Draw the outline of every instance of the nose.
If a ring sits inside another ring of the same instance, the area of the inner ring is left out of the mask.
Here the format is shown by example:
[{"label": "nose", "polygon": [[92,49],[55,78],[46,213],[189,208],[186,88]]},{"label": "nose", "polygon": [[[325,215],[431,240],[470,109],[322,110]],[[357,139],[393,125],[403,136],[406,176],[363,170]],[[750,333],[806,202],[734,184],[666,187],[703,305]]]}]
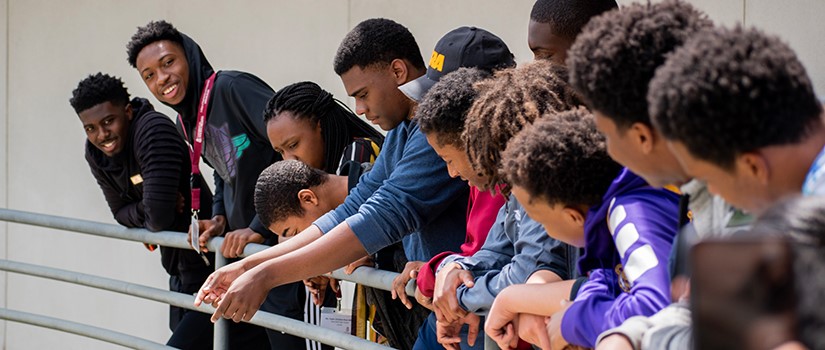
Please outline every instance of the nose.
[{"label": "nose", "polygon": [[300,161],[300,160],[297,156],[297,155],[292,152],[286,151],[285,150],[282,154],[282,158],[285,160],[295,160]]},{"label": "nose", "polygon": [[448,173],[451,178],[456,178],[460,176],[460,174],[454,167],[449,164],[447,166]]},{"label": "nose", "polygon": [[356,102],[356,107],[355,111],[357,115],[364,115],[367,111],[367,107],[365,103],[357,99],[356,98],[355,104]]},{"label": "nose", "polygon": [[161,86],[165,85],[168,79],[169,75],[165,70],[161,69],[159,69],[157,74],[158,78],[157,80],[157,84]]},{"label": "nose", "polygon": [[98,142],[106,140],[110,134],[110,132],[108,128],[104,127],[99,127],[97,133],[97,138]]}]

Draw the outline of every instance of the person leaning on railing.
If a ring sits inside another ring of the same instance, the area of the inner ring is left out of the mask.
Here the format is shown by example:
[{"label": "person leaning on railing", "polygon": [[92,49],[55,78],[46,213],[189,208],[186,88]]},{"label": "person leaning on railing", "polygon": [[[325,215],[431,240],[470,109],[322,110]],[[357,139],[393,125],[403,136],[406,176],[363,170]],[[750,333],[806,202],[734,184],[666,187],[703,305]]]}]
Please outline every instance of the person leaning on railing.
[{"label": "person leaning on railing", "polygon": [[[156,111],[146,99],[140,98],[129,99],[129,95],[121,80],[105,74],[97,73],[82,80],[73,92],[70,102],[79,117],[87,136],[85,156],[92,172],[105,197],[115,219],[121,225],[132,228],[145,228],[151,231],[171,231],[186,232],[190,221],[189,210],[191,203],[189,184],[190,164],[185,161],[188,157],[187,148],[168,117]],[[205,263],[194,250],[160,247],[162,264],[170,276],[170,290],[193,295],[211,272],[215,254],[208,254],[209,264]],[[170,306],[170,328],[173,333],[167,344],[178,348],[211,348],[212,327],[207,314]],[[212,193],[204,189],[199,197],[207,212],[211,210]],[[146,245],[151,252],[156,248],[152,245]]]}]

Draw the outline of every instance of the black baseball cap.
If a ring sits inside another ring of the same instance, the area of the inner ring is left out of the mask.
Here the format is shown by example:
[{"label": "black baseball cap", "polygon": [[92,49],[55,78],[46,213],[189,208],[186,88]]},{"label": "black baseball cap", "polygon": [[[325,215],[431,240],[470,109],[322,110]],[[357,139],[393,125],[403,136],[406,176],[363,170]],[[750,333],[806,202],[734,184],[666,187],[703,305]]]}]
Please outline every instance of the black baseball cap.
[{"label": "black baseball cap", "polygon": [[441,77],[462,67],[473,67],[491,71],[497,69],[515,66],[514,56],[504,42],[497,36],[481,28],[464,26],[453,30],[444,35],[437,43],[430,58],[426,74],[398,87],[404,94],[418,102],[424,95]]}]

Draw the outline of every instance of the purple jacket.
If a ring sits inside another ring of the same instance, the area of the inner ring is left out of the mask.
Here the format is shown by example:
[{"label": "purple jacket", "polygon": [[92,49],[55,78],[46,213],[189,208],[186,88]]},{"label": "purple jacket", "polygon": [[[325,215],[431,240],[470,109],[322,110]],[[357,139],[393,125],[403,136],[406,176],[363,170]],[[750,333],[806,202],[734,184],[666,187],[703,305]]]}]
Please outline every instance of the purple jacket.
[{"label": "purple jacket", "polygon": [[561,324],[562,335],[569,343],[594,348],[599,333],[619,325],[628,318],[639,315],[649,316],[670,304],[670,280],[667,263],[678,226],[678,205],[679,195],[673,191],[651,187],[641,178],[625,168],[610,186],[601,204],[594,206],[588,211],[585,223],[585,251],[578,263],[579,273],[588,275],[588,280],[580,288],[574,302],[566,312]]}]

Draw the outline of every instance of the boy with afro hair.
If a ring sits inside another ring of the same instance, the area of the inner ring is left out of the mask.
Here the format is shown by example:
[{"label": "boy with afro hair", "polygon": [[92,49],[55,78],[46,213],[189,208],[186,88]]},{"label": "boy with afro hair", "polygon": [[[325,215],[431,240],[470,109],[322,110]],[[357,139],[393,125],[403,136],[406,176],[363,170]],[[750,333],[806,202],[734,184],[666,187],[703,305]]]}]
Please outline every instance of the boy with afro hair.
[{"label": "boy with afro hair", "polygon": [[547,236],[543,228],[524,214],[522,206],[510,193],[508,184],[499,175],[500,155],[509,139],[525,126],[533,122],[543,113],[565,110],[579,104],[578,98],[566,83],[565,69],[548,61],[536,61],[518,68],[499,71],[492,78],[477,83],[478,95],[467,113],[462,138],[464,153],[454,157],[465,164],[460,172],[483,191],[499,190],[506,199],[481,249],[468,257],[456,254],[445,257],[438,267],[434,292],[434,306],[438,318],[437,331],[440,343],[449,348],[459,341],[456,330],[464,323],[477,328],[480,316],[486,315],[498,293],[507,286],[532,281],[560,281],[572,278],[573,266],[578,251]]},{"label": "boy with afro hair", "polygon": [[[584,248],[584,253],[578,261],[578,273],[588,279],[576,290],[568,284],[558,283],[511,286],[501,292],[487,321],[486,328],[502,348],[512,343],[516,331],[523,333],[521,321],[508,326],[518,313],[552,316],[546,332],[539,331],[539,342],[535,344],[547,349],[568,343],[585,347],[594,347],[597,336],[604,330],[620,324],[632,315],[651,315],[670,304],[670,279],[666,263],[677,228],[678,195],[670,191],[650,187],[644,180],[613,161],[606,152],[604,137],[596,130],[592,115],[584,108],[558,114],[545,116],[526,128],[511,141],[504,155],[503,172],[511,185],[513,194],[520,202],[529,216],[544,226],[548,235],[575,247]],[[574,301],[561,308],[562,302],[568,298]]]},{"label": "boy with afro hair", "polygon": [[584,98],[594,113],[597,127],[606,137],[607,149],[613,159],[644,178],[653,186],[662,187],[666,185],[683,183],[687,178],[661,136],[653,126],[648,115],[647,94],[649,84],[657,68],[663,64],[668,54],[677,48],[698,31],[712,25],[705,15],[682,1],[668,0],[657,4],[632,4],[619,11],[611,11],[593,19],[579,36],[569,53],[570,82]]},{"label": "boy with afro hair", "polygon": [[[184,160],[188,157],[187,149],[169,118],[155,110],[148,100],[136,97],[130,100],[127,90],[120,79],[98,72],[82,80],[73,92],[70,101],[82,124],[87,136],[85,156],[93,175],[101,189],[115,219],[121,225],[132,228],[144,228],[151,231],[170,231],[187,232],[191,203],[189,179],[190,164]],[[209,263],[205,263],[194,250],[160,247],[161,263],[169,275],[169,290],[192,295],[212,271]],[[199,349],[211,347],[213,328],[205,314],[176,307],[170,307],[169,326],[173,333],[166,345],[184,349]],[[211,191],[200,192],[200,202],[209,205],[212,200]],[[208,261],[214,261],[214,254],[208,254]],[[146,245],[150,252],[156,248],[152,245]],[[207,215],[211,209],[207,206],[204,211]]]},{"label": "boy with afro hair", "polygon": [[[821,108],[805,70],[791,49],[777,38],[756,30],[737,27],[733,29],[720,28],[703,31],[674,52],[651,80],[648,98],[651,118],[686,173],[706,182],[709,190],[716,193],[730,203],[757,214],[784,197],[798,194],[815,195],[825,192],[822,186],[825,138]],[[651,318],[635,317],[619,328],[606,332],[599,346],[606,349],[625,348],[683,348],[690,345],[692,334],[690,311],[685,303],[677,303]]]},{"label": "boy with afro hair", "polygon": [[733,205],[757,214],[785,196],[797,194],[825,194],[825,124],[823,120],[823,110],[804,67],[790,47],[778,38],[754,29],[722,28],[702,33],[673,54],[651,82],[648,97],[652,119],[667,141],[674,154],[688,174],[707,182],[708,188]]},{"label": "boy with afro hair", "polygon": [[578,35],[591,18],[610,10],[618,8],[616,0],[537,0],[531,10],[527,37],[528,45],[536,60],[541,59],[549,60],[557,64],[564,65],[568,51]]}]

